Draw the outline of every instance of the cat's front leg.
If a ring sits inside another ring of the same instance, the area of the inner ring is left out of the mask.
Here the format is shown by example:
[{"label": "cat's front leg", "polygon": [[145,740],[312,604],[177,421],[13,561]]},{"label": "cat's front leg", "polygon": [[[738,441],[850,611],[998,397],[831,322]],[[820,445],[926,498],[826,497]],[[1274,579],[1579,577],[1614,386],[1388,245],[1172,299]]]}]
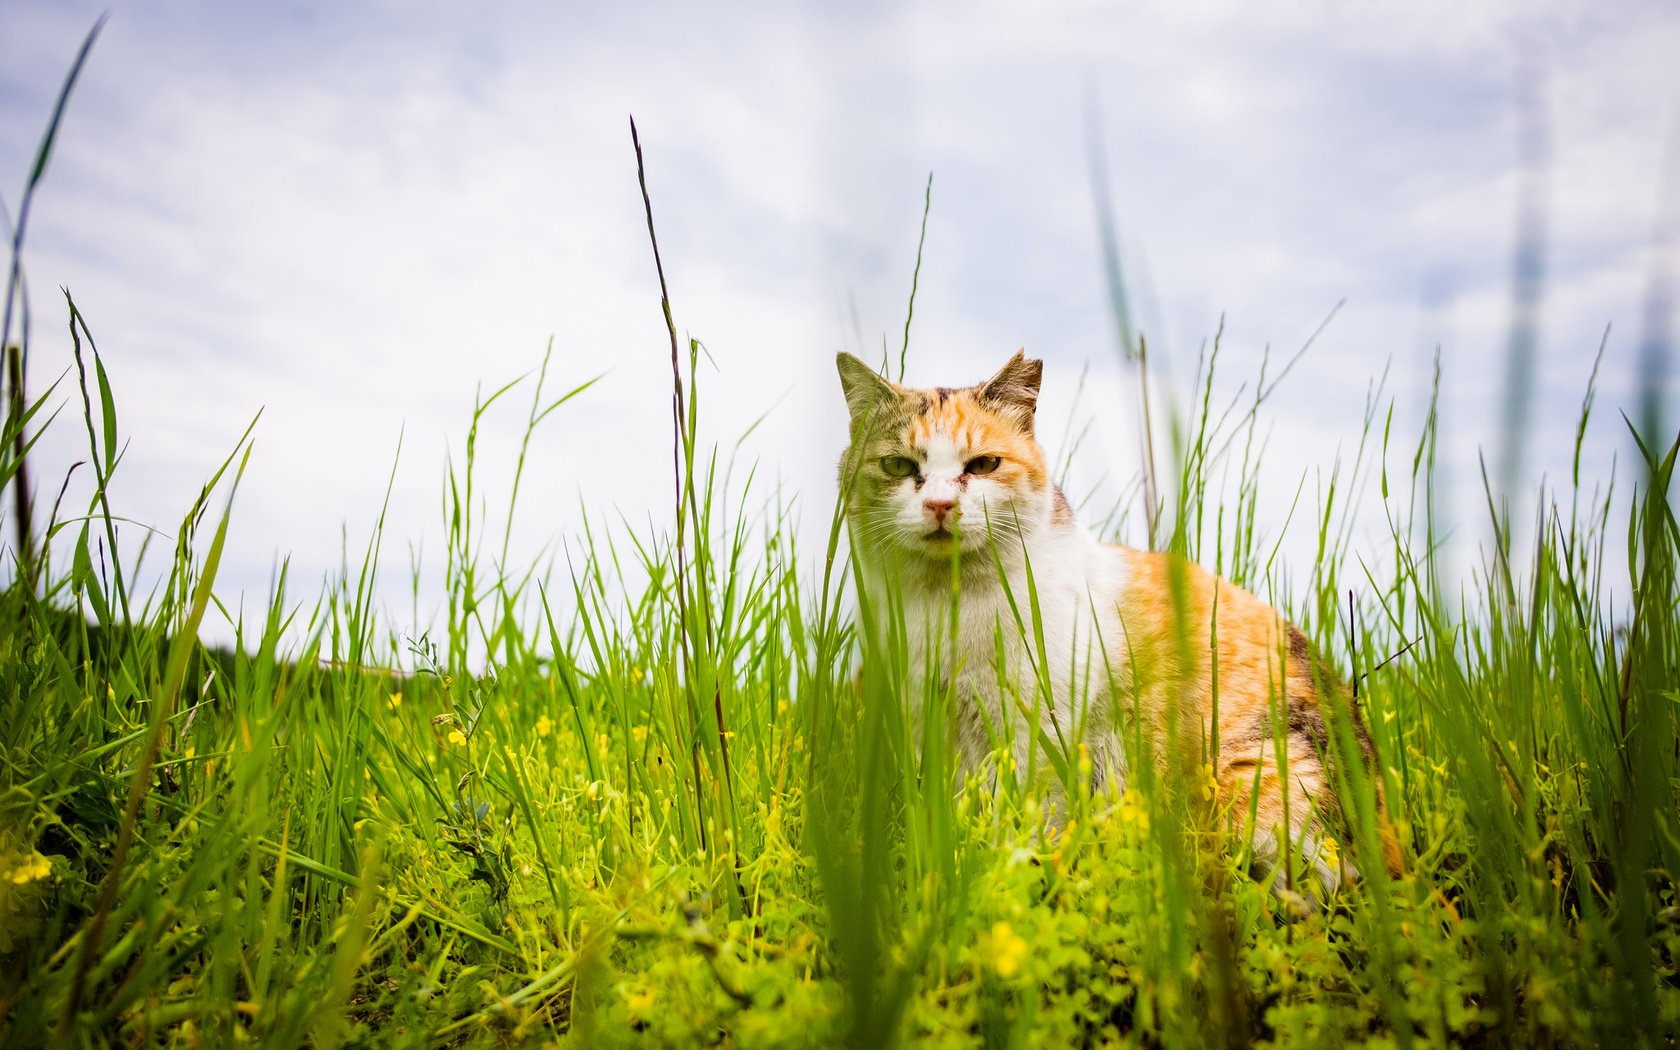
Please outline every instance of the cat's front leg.
[{"label": "cat's front leg", "polygon": [[[1292,917],[1300,917],[1323,908],[1343,887],[1359,881],[1358,871],[1325,830],[1324,816],[1316,800],[1331,797],[1325,788],[1323,764],[1309,751],[1289,754],[1287,786],[1268,747],[1266,754],[1231,759],[1218,773],[1218,800],[1228,813],[1234,829],[1248,831],[1251,847],[1251,868],[1257,880],[1265,884]],[[1284,865],[1283,844],[1288,843],[1301,863]]]}]

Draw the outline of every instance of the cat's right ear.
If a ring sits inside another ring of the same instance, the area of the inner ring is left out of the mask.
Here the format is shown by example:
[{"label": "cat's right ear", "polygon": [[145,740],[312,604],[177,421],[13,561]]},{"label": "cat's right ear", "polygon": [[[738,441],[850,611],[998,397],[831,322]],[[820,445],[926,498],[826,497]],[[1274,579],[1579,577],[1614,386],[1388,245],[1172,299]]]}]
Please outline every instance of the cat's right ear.
[{"label": "cat's right ear", "polygon": [[1025,358],[1024,349],[1018,351],[982,388],[980,397],[1001,406],[1021,416],[1029,430],[1035,412],[1042,378],[1043,361]]},{"label": "cat's right ear", "polygon": [[897,398],[897,390],[893,385],[856,357],[846,352],[839,352],[836,361],[841,383],[852,420],[854,424]]}]

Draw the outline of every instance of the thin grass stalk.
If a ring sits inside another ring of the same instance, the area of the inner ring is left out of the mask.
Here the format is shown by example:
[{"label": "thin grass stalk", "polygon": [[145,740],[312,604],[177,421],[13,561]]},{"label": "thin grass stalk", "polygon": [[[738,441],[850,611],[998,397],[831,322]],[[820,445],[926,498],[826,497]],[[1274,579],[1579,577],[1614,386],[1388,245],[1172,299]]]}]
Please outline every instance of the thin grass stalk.
[{"label": "thin grass stalk", "polygon": [[[10,343],[15,309],[24,291],[22,253],[35,192],[44,178],[56,139],[72,93],[94,44],[109,16],[108,11],[98,17],[85,37],[61,85],[22,194],[16,221],[12,228],[6,297],[3,314],[0,318],[0,344]],[[26,357],[28,340],[26,336],[18,343]]]},{"label": "thin grass stalk", "polygon": [[931,209],[931,190],[933,179],[933,173],[929,172],[924,193],[924,207],[922,215],[915,260],[898,364],[897,380],[902,383],[905,372],[911,325],[914,313],[914,305],[919,283],[919,276],[922,263],[928,217]]}]

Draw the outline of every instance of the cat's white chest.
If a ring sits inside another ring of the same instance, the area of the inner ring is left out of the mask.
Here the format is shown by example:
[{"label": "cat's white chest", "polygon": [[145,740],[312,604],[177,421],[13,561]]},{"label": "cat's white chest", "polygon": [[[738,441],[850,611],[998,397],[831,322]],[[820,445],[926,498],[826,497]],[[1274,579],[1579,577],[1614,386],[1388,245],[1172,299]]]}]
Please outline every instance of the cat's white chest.
[{"label": "cat's white chest", "polygon": [[1040,551],[1029,581],[1025,568],[970,584],[959,593],[954,614],[950,593],[903,594],[913,713],[920,722],[924,707],[937,699],[964,767],[973,769],[1002,746],[1023,762],[1040,733],[1071,751],[1079,741],[1095,738],[1105,754],[1112,724],[1106,709],[1115,662],[1125,659],[1117,613],[1122,568],[1110,549],[1082,541]]}]

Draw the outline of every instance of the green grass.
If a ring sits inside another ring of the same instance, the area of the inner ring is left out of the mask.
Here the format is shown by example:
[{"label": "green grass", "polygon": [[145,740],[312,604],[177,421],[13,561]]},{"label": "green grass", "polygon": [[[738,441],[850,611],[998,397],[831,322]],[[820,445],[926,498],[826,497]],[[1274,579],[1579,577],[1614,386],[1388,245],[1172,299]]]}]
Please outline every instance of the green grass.
[{"label": "green grass", "polygon": [[[1142,772],[1121,798],[1081,790],[1077,748],[1046,747],[1043,765],[956,792],[937,717],[918,735],[906,701],[902,611],[860,606],[838,519],[819,550],[801,549],[785,506],[726,483],[728,457],[701,444],[695,344],[671,346],[677,401],[672,519],[665,532],[589,527],[568,572],[508,565],[518,481],[488,521],[473,447],[479,421],[525,398],[526,435],[567,420],[545,368],[482,399],[445,489],[447,611],[431,636],[374,603],[386,521],[373,528],[361,560],[313,596],[279,591],[224,652],[194,642],[207,618],[231,616],[214,597],[218,564],[247,448],[241,440],[181,520],[162,584],[143,595],[105,488],[121,462],[118,403],[75,304],[79,408],[97,481],[89,506],[56,511],[28,574],[13,569],[0,609],[0,1045],[891,1045],[1673,1045],[1680,1027],[1676,871],[1680,871],[1680,654],[1672,438],[1646,450],[1618,504],[1588,483],[1534,495],[1532,541],[1464,581],[1440,578],[1434,418],[1403,444],[1374,394],[1357,455],[1317,489],[1263,495],[1319,537],[1316,569],[1293,593],[1277,571],[1252,480],[1221,496],[1220,475],[1253,478],[1266,377],[1248,404],[1215,406],[1212,353],[1162,473],[1179,479],[1160,515],[1163,540],[1288,608],[1361,691],[1409,864],[1399,879],[1379,871],[1329,909],[1292,923],[1244,872],[1244,852],[1181,779]],[[1353,553],[1352,507],[1374,483],[1393,530],[1386,570]],[[1044,834],[1044,795],[1053,780],[1070,784],[1065,825]],[[1600,579],[1621,544],[1633,573],[1631,599]],[[9,413],[0,484],[22,465]],[[1378,855],[1368,833],[1342,844],[1360,860]],[[1375,795],[1354,777],[1348,803],[1369,811]],[[1033,631],[1031,595],[1017,595],[1023,631]],[[1043,701],[1032,681],[1017,684],[1025,708]]]}]

